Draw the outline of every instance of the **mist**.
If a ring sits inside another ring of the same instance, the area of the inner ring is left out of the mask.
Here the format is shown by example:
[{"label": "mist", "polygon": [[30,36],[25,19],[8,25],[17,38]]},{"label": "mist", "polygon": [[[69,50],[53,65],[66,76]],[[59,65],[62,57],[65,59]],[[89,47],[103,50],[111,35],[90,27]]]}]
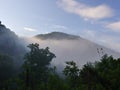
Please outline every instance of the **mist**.
[{"label": "mist", "polygon": [[[65,62],[68,61],[72,61],[76,62],[79,67],[82,68],[82,66],[88,62],[92,62],[99,61],[104,54],[113,55],[113,57],[118,58],[120,54],[112,50],[99,45],[82,38],[81,38],[74,40],[61,39],[63,40],[48,39],[44,40],[36,38],[32,37],[34,38],[31,38],[27,39],[27,42],[28,44],[33,43],[39,43],[41,49],[42,48],[49,47],[51,52],[53,52],[56,56],[56,58],[52,60],[51,65],[56,66],[58,70],[59,71],[63,70],[63,69],[65,66]],[[102,47],[102,51],[101,49]]]},{"label": "mist", "polygon": [[[40,46],[40,48],[44,48],[49,47],[51,52],[53,52],[56,56],[56,58],[52,60],[51,65],[57,67],[58,71],[60,70],[61,72],[65,66],[65,62],[68,61],[73,61],[77,63],[77,64],[80,68],[85,64],[88,62],[92,62],[99,61],[104,54],[113,55],[113,57],[118,58],[120,54],[110,49],[104,47],[92,42],[87,40],[80,37],[76,39],[71,39],[70,35],[67,36],[67,39],[65,39],[66,37],[64,36],[68,34],[63,35],[64,37],[57,39],[55,39],[56,37],[56,33],[54,38],[49,38],[45,39],[33,37],[31,38],[21,38],[19,37],[13,32],[9,29],[4,26],[5,25],[0,24],[0,53],[5,54],[6,54],[12,57],[15,63],[16,67],[19,67],[23,64],[24,60],[25,59],[23,59],[26,52],[28,52],[27,44],[28,45],[32,43],[38,43]],[[47,38],[49,35],[50,34],[47,34]],[[53,37],[55,35],[51,36]],[[58,38],[58,35],[57,37]]]}]

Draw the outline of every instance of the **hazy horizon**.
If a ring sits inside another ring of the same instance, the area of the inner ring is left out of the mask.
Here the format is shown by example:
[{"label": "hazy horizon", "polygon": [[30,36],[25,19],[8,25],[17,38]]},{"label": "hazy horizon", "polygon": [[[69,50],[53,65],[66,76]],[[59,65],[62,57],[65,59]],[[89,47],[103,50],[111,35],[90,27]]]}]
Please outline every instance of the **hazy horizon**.
[{"label": "hazy horizon", "polygon": [[108,0],[62,0],[50,0],[52,1],[44,0],[36,0],[32,1],[26,0],[19,0],[21,1],[15,0],[8,1],[6,0],[0,0],[0,21],[19,36],[26,37],[31,37],[38,34],[44,34],[46,33],[55,31],[62,32],[70,34],[78,35],[84,38],[104,46],[118,51],[119,53],[120,51],[120,39],[119,41],[120,35],[120,20],[119,3],[120,1],[116,0],[112,1]]}]

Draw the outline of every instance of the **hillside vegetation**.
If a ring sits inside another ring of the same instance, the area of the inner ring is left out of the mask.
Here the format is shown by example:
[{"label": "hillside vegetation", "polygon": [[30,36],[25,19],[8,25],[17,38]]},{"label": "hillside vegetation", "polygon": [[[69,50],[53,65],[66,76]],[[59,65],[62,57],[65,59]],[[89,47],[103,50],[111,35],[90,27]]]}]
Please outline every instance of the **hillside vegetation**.
[{"label": "hillside vegetation", "polygon": [[29,51],[24,56],[24,63],[21,68],[21,72],[17,73],[15,73],[13,60],[12,59],[10,56],[0,54],[0,90],[120,90],[120,85],[119,87],[120,81],[120,76],[119,78],[120,72],[120,59],[115,59],[111,56],[105,55],[102,57],[100,61],[96,62],[90,62],[86,64],[81,68],[78,68],[77,64],[73,61],[66,62],[65,61],[66,65],[62,73],[63,73],[63,76],[61,76],[57,73],[57,69],[55,66],[53,67],[50,66],[50,61],[51,63],[52,59],[56,57],[54,53],[50,52],[49,48],[47,47],[44,49],[39,48],[39,44],[35,43],[36,44],[32,44],[28,45]]}]

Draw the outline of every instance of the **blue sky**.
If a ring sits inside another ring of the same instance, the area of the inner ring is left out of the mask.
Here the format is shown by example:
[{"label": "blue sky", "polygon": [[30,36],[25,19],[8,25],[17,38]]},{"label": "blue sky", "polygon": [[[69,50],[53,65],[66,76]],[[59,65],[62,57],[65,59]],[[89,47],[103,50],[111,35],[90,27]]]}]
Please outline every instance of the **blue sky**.
[{"label": "blue sky", "polygon": [[79,35],[94,42],[96,42],[100,44],[118,51],[120,51],[120,39],[119,41],[120,35],[120,9],[119,11],[120,5],[119,6],[120,2],[119,0],[70,0],[0,0],[0,19],[2,22],[4,24],[13,31],[20,36],[33,36],[37,34],[50,32],[55,31],[65,32],[68,33],[72,34]]}]

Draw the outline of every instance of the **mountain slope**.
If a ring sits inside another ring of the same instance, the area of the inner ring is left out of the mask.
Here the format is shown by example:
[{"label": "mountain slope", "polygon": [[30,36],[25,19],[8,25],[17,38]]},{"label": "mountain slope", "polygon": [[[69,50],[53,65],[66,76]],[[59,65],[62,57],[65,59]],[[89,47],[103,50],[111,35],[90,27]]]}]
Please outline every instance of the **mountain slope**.
[{"label": "mountain slope", "polygon": [[[100,60],[101,58],[104,54],[113,55],[115,57],[119,57],[120,55],[119,53],[105,47],[92,42],[88,40],[82,38],[78,36],[74,36],[74,37],[78,37],[73,39],[73,35],[71,35],[59,32],[54,33],[53,31],[53,33],[43,34],[42,36],[40,35],[39,34],[36,38],[36,36],[33,38],[32,42],[36,42],[39,43],[41,48],[46,47],[48,46],[52,52],[54,52],[57,57],[52,62],[52,64],[62,69],[63,69],[64,66],[66,61],[70,61],[72,60],[76,62],[78,66],[82,67],[82,65],[86,64],[88,62],[92,62]],[[42,39],[44,38],[42,37],[48,37],[46,38]],[[52,38],[51,39],[51,34],[52,34]],[[69,35],[69,40],[68,38]],[[38,37],[39,36],[41,37]]]},{"label": "mountain slope", "polygon": [[0,54],[5,54],[11,56],[14,60],[16,64],[16,66],[19,66],[21,63],[22,58],[23,60],[23,56],[26,50],[25,49],[23,45],[22,46],[22,42],[18,36],[13,32],[9,29],[5,27],[5,26],[1,24],[1,21],[0,23]]},{"label": "mountain slope", "polygon": [[23,55],[25,54],[26,50],[26,46],[31,43],[38,43],[40,44],[40,48],[50,47],[50,51],[52,51],[56,56],[56,57],[52,62],[51,64],[57,66],[61,71],[64,68],[65,64],[66,61],[70,61],[72,60],[76,62],[79,67],[81,67],[88,62],[92,62],[100,60],[101,56],[107,53],[109,55],[113,55],[115,57],[119,57],[120,55],[120,54],[112,50],[105,47],[99,45],[88,40],[82,38],[78,36],[68,34],[60,32],[54,32],[46,34],[41,34],[37,35],[34,37],[25,39],[25,42],[21,41],[21,39],[13,32],[0,23],[0,54],[6,54],[12,57],[13,57],[14,60],[16,64],[16,66],[18,66],[22,64]]}]

